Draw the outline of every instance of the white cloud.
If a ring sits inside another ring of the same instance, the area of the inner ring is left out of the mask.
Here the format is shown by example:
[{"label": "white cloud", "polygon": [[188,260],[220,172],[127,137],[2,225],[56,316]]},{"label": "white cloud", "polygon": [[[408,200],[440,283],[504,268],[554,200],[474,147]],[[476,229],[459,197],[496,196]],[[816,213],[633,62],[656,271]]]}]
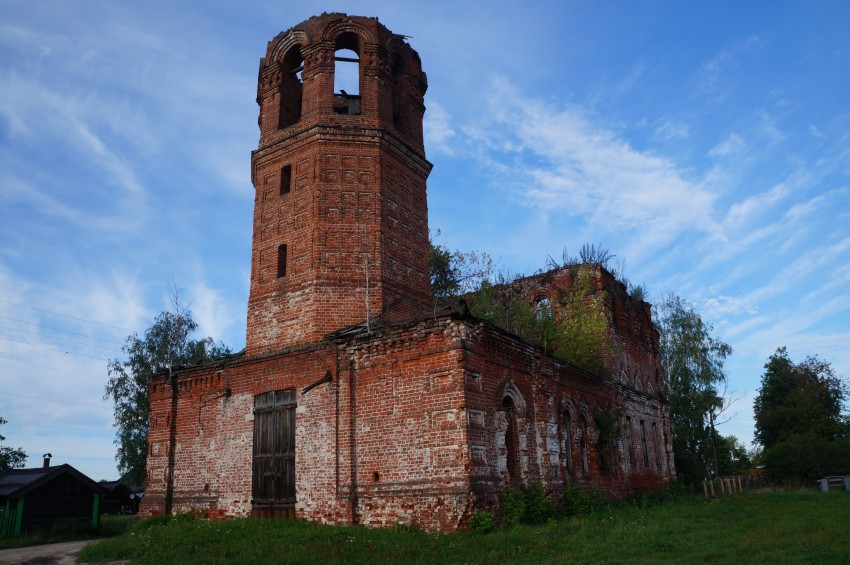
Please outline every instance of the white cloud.
[{"label": "white cloud", "polygon": [[207,285],[205,281],[199,280],[190,288],[191,308],[194,319],[198,325],[200,337],[212,337],[217,341],[222,340],[230,326],[239,323],[245,323],[241,319],[237,320],[235,315],[237,309],[230,305],[222,292]]},{"label": "white cloud", "polygon": [[785,183],[781,183],[766,191],[754,195],[732,205],[727,213],[724,224],[730,227],[736,226],[740,226],[752,220],[754,216],[760,216],[764,214],[771,208],[783,200],[791,194],[791,187]]},{"label": "white cloud", "polygon": [[655,128],[654,137],[665,141],[678,140],[682,140],[688,138],[690,134],[689,128],[687,124],[683,122],[677,122],[665,121]]},{"label": "white cloud", "polygon": [[[713,218],[714,194],[690,179],[670,160],[637,150],[615,133],[596,124],[577,107],[555,107],[540,100],[527,97],[505,79],[494,82],[490,100],[493,123],[487,125],[490,139],[498,139],[502,149],[512,152],[515,162],[505,169],[513,175],[511,182],[520,186],[526,203],[541,209],[576,216],[588,216],[588,222],[614,230],[641,226],[639,246],[654,250],[670,243],[683,232],[694,230],[711,233],[718,229]],[[492,161],[504,161],[504,157],[493,155]]]},{"label": "white cloud", "polygon": [[706,319],[716,319],[723,318],[729,315],[738,316],[744,315],[753,316],[759,314],[759,309],[757,305],[735,297],[719,295],[705,300],[701,309],[705,315]]},{"label": "white cloud", "polygon": [[732,133],[725,139],[713,147],[707,154],[710,157],[726,157],[731,155],[738,156],[746,150],[747,146],[743,139],[735,133]]},{"label": "white cloud", "polygon": [[423,123],[426,147],[450,155],[455,152],[450,143],[456,138],[456,132],[453,126],[451,117],[441,104],[432,100],[428,102],[428,110],[425,115],[424,125]]}]

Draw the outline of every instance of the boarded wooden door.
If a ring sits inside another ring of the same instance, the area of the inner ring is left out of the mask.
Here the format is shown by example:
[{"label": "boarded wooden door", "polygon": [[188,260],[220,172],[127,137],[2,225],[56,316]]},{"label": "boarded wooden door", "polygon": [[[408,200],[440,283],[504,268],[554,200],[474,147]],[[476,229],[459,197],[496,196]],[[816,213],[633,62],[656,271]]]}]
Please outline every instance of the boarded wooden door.
[{"label": "boarded wooden door", "polygon": [[295,501],[295,410],[296,406],[294,389],[264,393],[255,397],[254,418],[253,481],[253,504],[255,515],[292,517]]}]

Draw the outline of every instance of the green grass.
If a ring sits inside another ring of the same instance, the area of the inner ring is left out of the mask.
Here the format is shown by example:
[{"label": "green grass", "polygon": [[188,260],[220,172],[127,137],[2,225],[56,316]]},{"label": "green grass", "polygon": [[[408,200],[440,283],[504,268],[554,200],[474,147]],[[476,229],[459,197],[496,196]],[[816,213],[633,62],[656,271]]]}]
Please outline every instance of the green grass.
[{"label": "green grass", "polygon": [[95,529],[88,525],[77,522],[60,522],[49,529],[19,536],[0,536],[0,549],[8,549],[12,548],[88,539],[113,537],[126,532],[139,521],[135,516],[119,516],[103,515],[101,519],[101,525],[99,529]]},{"label": "green grass", "polygon": [[850,492],[761,492],[742,494],[711,501],[695,498],[682,498],[652,506],[632,503],[611,505],[586,517],[556,520],[540,526],[520,526],[484,534],[467,533],[435,534],[400,528],[378,529],[320,526],[300,521],[242,519],[216,522],[184,519],[142,521],[127,533],[84,549],[78,559],[89,562],[128,559],[139,565],[167,563],[193,564],[238,563],[572,563],[758,563],[765,565],[780,563],[850,563]]}]

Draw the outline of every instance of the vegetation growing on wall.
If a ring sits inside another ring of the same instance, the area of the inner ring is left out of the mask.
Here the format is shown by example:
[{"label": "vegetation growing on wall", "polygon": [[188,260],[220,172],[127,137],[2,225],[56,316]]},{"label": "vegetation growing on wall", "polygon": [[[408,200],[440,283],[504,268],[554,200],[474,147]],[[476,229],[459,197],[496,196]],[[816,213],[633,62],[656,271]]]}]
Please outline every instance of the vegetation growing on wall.
[{"label": "vegetation growing on wall", "polygon": [[579,265],[572,268],[574,276],[572,287],[567,291],[559,291],[557,296],[531,303],[525,292],[525,288],[514,279],[495,285],[488,280],[484,281],[477,291],[464,297],[471,313],[477,317],[491,322],[531,343],[541,346],[550,354],[593,372],[602,373],[608,361],[617,354],[617,347],[612,338],[610,327],[610,314],[605,307],[606,293],[596,287],[598,272],[595,265]]},{"label": "vegetation growing on wall", "polygon": [[[558,296],[535,302],[526,295],[524,286],[517,281],[525,276],[520,274],[493,273],[493,260],[487,253],[452,251],[432,240],[430,250],[430,262],[432,293],[436,299],[462,295],[472,314],[543,348],[550,354],[593,372],[602,373],[607,361],[618,353],[610,331],[611,315],[605,307],[606,292],[598,288],[598,267],[609,268],[618,274],[623,269],[610,266],[613,256],[603,246],[583,245],[577,258],[564,251],[560,262],[549,257],[547,264],[548,269],[570,268],[574,274],[572,286],[568,291],[559,291]],[[643,287],[631,287],[633,292],[643,295]]]}]

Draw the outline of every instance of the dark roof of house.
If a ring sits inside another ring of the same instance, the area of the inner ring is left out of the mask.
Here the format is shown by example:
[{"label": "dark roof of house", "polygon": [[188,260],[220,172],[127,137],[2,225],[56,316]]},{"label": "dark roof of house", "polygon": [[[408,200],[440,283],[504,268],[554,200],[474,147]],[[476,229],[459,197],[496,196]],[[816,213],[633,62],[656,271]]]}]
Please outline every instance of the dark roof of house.
[{"label": "dark roof of house", "polygon": [[24,469],[13,469],[0,473],[0,496],[7,497],[20,497],[66,473],[83,483],[93,490],[102,494],[106,493],[105,489],[97,483],[68,464],[63,464],[55,467]]}]

